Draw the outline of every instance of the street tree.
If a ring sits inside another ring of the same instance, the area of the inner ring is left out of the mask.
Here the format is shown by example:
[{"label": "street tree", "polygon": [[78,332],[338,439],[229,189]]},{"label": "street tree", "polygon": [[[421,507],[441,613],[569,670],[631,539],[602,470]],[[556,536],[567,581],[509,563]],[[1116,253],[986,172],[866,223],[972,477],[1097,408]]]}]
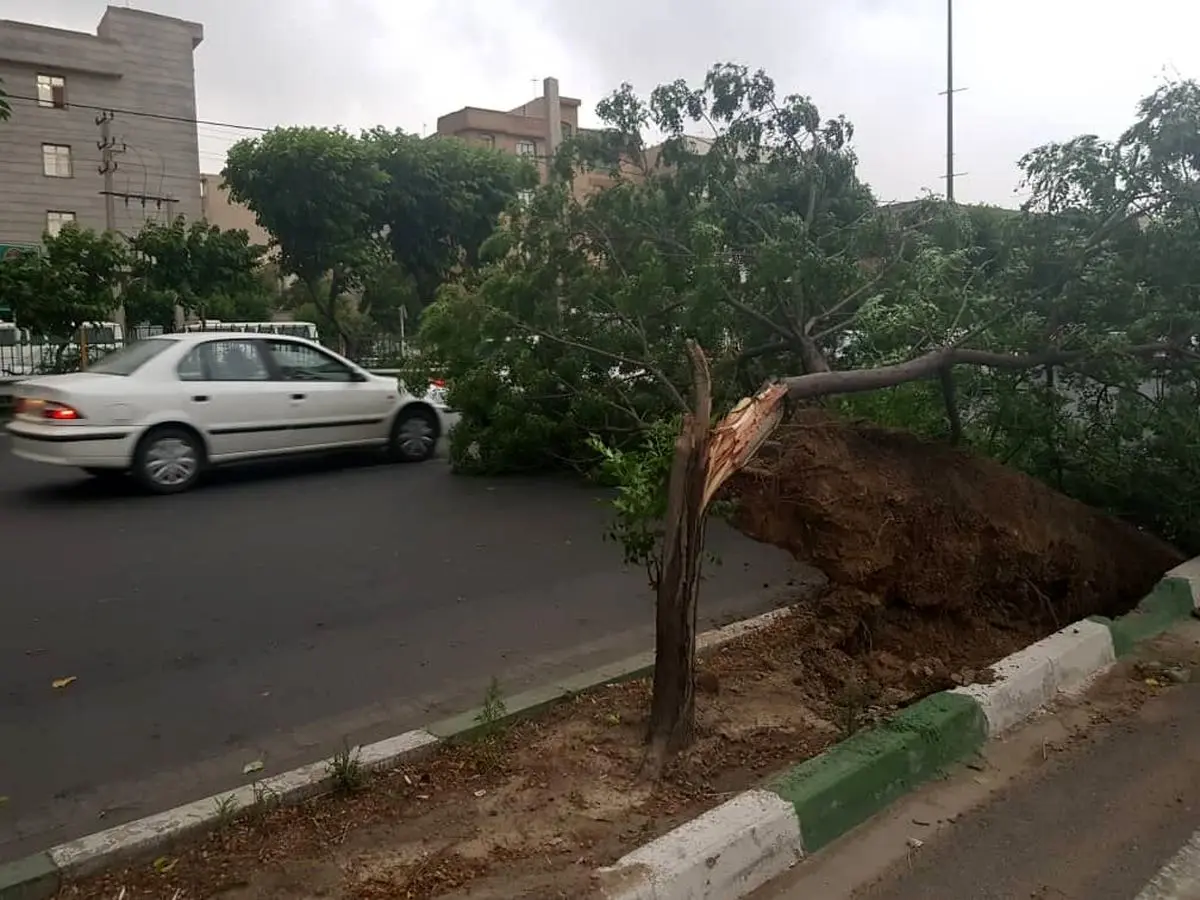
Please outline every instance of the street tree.
[{"label": "street tree", "polygon": [[257,138],[240,141],[230,149],[222,175],[232,200],[243,204],[255,213],[259,224],[269,232],[282,273],[295,276],[304,286],[308,297],[343,343],[353,338],[340,314],[344,296],[360,288],[369,275],[388,258],[376,213],[388,182],[372,148],[362,139],[339,128],[293,127],[277,128]]},{"label": "street tree", "polygon": [[[680,453],[661,437],[662,422],[698,416],[698,367],[688,341],[704,349],[713,409],[722,410],[763,380],[783,385],[790,402],[854,404],[890,396],[927,428],[937,419],[955,437],[981,447],[1032,423],[1059,457],[1088,445],[1073,421],[1082,397],[1102,409],[1108,451],[1132,439],[1177,469],[1184,443],[1164,451],[1139,432],[1151,416],[1133,397],[1143,379],[1164,371],[1181,383],[1168,405],[1178,413],[1191,398],[1190,419],[1170,433],[1182,440],[1195,433],[1196,302],[1187,289],[1194,263],[1196,184],[1200,183],[1196,86],[1170,85],[1142,103],[1137,123],[1114,143],[1088,137],[1039,149],[1021,161],[1033,197],[1025,210],[1010,216],[931,202],[880,208],[856,175],[848,121],[822,118],[809,98],[779,95],[766,74],[718,64],[697,88],[678,81],[658,88],[643,102],[626,86],[598,107],[607,128],[568,146],[556,162],[563,175],[585,166],[609,171],[613,186],[580,202],[563,178],[546,186],[485,245],[482,271],[445,290],[426,312],[421,330],[423,361],[451,379],[452,401],[464,414],[451,448],[459,471],[496,471],[605,462],[610,473],[637,474],[650,494],[669,485],[645,474],[671,470],[662,455]],[[656,743],[682,747],[691,730],[690,678],[695,653],[690,641],[698,579],[664,585],[663,542],[643,542],[636,552],[658,556],[659,635],[669,617],[671,647],[659,643],[655,680],[670,702],[654,702],[649,732]],[[629,509],[667,510],[660,497],[639,500],[626,489]],[[647,146],[650,129],[667,136],[660,148]],[[643,466],[627,457],[650,452],[660,457]],[[1045,477],[1050,459],[1029,457]],[[668,512],[660,535],[679,525]],[[675,571],[696,571],[689,556]],[[666,595],[686,598],[664,609]]]},{"label": "street tree", "polygon": [[495,229],[500,217],[521,191],[535,187],[539,177],[530,161],[462,140],[443,138],[424,139],[416,135],[376,128],[366,133],[362,139],[373,152],[387,179],[375,217],[391,252],[392,261],[410,280],[421,306],[431,302],[438,287],[478,263],[478,250]]},{"label": "street tree", "polygon": [[259,274],[265,247],[251,243],[247,231],[240,229],[224,230],[202,221],[187,223],[182,216],[166,224],[148,222],[130,239],[131,263],[130,277],[124,300],[127,317],[131,322],[171,327],[174,323],[176,306],[186,314],[219,319],[262,319],[267,317],[268,297]]},{"label": "street tree", "polygon": [[[120,304],[119,288],[128,259],[126,249],[118,237],[69,224],[55,236],[46,235],[43,253],[24,253],[0,265],[0,296],[13,312],[14,319],[33,334],[58,344],[58,359],[52,364],[55,369],[86,365],[97,348],[89,348],[85,326],[109,320]],[[66,360],[68,353],[79,353],[78,360]]]},{"label": "street tree", "polygon": [[340,129],[280,128],[233,146],[223,174],[233,199],[251,208],[278,248],[281,269],[302,281],[305,300],[316,308],[322,320],[332,323],[345,346],[358,342],[365,322],[393,323],[416,301],[416,310],[432,299],[438,287],[474,265],[479,249],[519,191],[536,183],[536,173],[526,161],[486,148],[451,139],[428,139],[380,127],[356,136]]}]

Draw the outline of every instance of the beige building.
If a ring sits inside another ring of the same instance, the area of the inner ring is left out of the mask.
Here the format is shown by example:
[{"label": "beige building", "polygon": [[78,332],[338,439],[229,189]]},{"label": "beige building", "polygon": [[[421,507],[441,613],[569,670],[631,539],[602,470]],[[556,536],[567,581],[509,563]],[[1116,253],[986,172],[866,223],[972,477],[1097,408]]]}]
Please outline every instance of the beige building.
[{"label": "beige building", "polygon": [[123,7],[108,6],[94,34],[0,19],[0,75],[11,106],[11,119],[0,124],[0,245],[35,245],[70,221],[95,230],[110,228],[131,235],[147,220],[168,221],[179,214],[193,220],[200,214],[200,182],[193,53],[204,38],[201,24]]},{"label": "beige building", "polygon": [[536,162],[545,178],[547,162],[552,159],[563,139],[570,138],[578,127],[579,99],[560,96],[557,78],[546,78],[543,83],[543,94],[512,110],[502,111],[468,106],[438,118],[437,134],[465,139],[509,153],[529,158]]},{"label": "beige building", "polygon": [[240,229],[247,232],[252,243],[267,246],[270,241],[270,235],[257,221],[255,213],[245,206],[231,200],[222,178],[219,174],[202,174],[200,178],[201,214],[205,220],[223,230]]}]

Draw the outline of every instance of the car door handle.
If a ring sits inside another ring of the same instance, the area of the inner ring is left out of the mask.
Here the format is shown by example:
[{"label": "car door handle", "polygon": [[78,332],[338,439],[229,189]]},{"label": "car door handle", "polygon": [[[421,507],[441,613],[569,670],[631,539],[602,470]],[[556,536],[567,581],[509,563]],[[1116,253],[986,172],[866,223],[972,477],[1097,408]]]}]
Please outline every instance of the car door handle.
[{"label": "car door handle", "polygon": [[297,401],[306,399],[306,395],[302,393],[298,393],[296,394],[292,394],[291,397],[292,400]]},{"label": "car door handle", "polygon": [[209,397],[206,395],[195,395],[191,398],[194,402],[203,403],[208,401]]}]

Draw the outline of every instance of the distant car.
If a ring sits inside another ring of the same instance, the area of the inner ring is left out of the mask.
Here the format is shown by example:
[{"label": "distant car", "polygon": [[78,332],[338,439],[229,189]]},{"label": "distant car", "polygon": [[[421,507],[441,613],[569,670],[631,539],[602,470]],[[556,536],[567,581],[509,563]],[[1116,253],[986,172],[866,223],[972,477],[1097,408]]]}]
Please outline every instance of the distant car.
[{"label": "distant car", "polygon": [[438,439],[452,428],[456,417],[445,406],[444,393],[435,386],[424,398],[408,394],[395,378],[376,376],[310,340],[273,334],[192,333],[156,336],[130,344],[100,359],[85,372],[31,378],[16,384],[14,418],[7,426],[16,456],[43,463],[78,467],[96,476],[129,473],[151,492],[166,494],[190,489],[208,466],[269,457],[377,446],[398,461],[426,461],[434,455]]}]

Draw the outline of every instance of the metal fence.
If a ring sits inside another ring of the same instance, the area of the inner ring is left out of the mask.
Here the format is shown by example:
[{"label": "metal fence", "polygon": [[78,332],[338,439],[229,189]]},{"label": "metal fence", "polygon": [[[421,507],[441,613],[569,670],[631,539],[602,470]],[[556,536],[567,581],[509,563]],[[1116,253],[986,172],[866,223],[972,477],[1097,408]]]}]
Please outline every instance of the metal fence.
[{"label": "metal fence", "polygon": [[[83,349],[78,338],[70,340],[39,339],[17,329],[0,329],[0,379],[79,371]],[[400,368],[408,351],[402,338],[390,335],[375,335],[348,347],[339,347],[328,341],[324,342],[365,368]],[[90,362],[124,345],[125,341],[110,328],[95,327],[87,335],[87,353]],[[128,341],[137,340],[164,332],[161,328],[138,327],[130,330]]]}]

